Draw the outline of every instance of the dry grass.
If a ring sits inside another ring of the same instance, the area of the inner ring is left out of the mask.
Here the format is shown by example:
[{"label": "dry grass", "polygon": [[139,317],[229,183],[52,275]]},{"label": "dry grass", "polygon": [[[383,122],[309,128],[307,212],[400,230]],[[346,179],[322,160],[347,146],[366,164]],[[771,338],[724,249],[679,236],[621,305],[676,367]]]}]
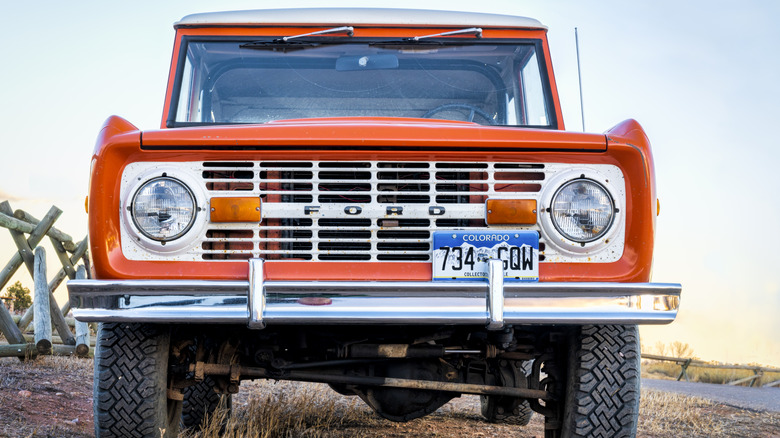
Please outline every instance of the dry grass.
[{"label": "dry grass", "polygon": [[[392,437],[442,437],[473,438],[498,436],[543,437],[542,417],[536,414],[528,427],[489,424],[480,417],[478,396],[458,397],[430,416],[407,423],[394,423],[380,418],[356,397],[342,397],[323,384],[262,381],[242,382],[240,393],[234,396],[234,412],[223,431],[224,413],[208,422],[204,431],[183,434],[186,438],[240,437],[381,438]],[[0,420],[0,436],[19,438],[52,436],[74,438],[92,437],[91,398],[92,360],[61,357],[43,357],[26,363],[14,359],[0,359],[0,406],[4,407]],[[773,437],[780,438],[780,413],[758,412],[734,408],[699,398],[643,389],[637,437]],[[24,398],[18,395],[19,390],[30,390],[33,396]],[[78,418],[80,423],[72,424],[73,418]]]},{"label": "dry grass", "polygon": [[640,421],[640,431],[648,434],[662,436],[727,436],[728,424],[719,420],[716,416],[712,414],[715,404],[707,400],[695,397],[684,396],[680,394],[649,390],[643,390],[640,407],[641,416]]},{"label": "dry grass", "polygon": [[756,437],[776,438],[780,436],[780,414],[771,412],[759,412],[728,407],[705,399],[652,390],[642,390],[638,436],[643,437]]},{"label": "dry grass", "polygon": [[62,370],[70,372],[77,371],[93,372],[94,368],[94,363],[92,358],[77,358],[66,356],[48,356],[48,357],[36,359],[39,360],[44,360],[47,364],[49,366],[58,370]]},{"label": "dry grass", "polygon": [[[378,417],[357,398],[340,396],[323,384],[260,381],[242,385],[242,393],[234,402],[234,416],[228,420],[225,430],[221,429],[225,421],[224,412],[209,421],[204,431],[182,434],[188,438],[245,437],[309,437],[322,438],[408,436],[472,437],[510,434],[520,437],[540,436],[542,432],[542,419],[538,414],[527,428],[492,425],[485,422],[478,415],[478,399],[474,397],[456,399],[454,408],[446,406],[433,415],[404,424],[393,423]],[[638,432],[638,437],[780,437],[780,414],[765,412],[761,413],[728,407],[700,398],[643,389],[642,394]]]},{"label": "dry grass", "polygon": [[191,438],[217,437],[234,438],[251,436],[260,438],[283,437],[306,437],[315,438],[332,436],[335,431],[348,426],[359,426],[368,427],[378,424],[378,418],[355,397],[343,397],[329,390],[325,385],[305,383],[261,381],[242,384],[242,394],[234,397],[234,413],[223,428],[226,413],[220,410],[207,422],[203,431],[184,433],[180,436]]},{"label": "dry grass", "polygon": [[92,359],[84,359],[65,356],[40,356],[22,361],[15,357],[0,358],[0,366],[7,366],[20,372],[31,371],[36,371],[41,372],[50,371],[56,373],[65,372],[65,374],[71,374],[92,373],[94,368],[94,364]]}]

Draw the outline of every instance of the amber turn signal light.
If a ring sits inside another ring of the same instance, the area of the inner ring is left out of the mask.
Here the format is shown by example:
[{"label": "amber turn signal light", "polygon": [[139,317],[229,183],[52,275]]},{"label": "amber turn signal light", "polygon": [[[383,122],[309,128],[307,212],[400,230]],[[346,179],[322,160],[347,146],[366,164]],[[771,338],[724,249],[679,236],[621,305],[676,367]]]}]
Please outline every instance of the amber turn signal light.
[{"label": "amber turn signal light", "polygon": [[211,222],[261,222],[261,201],[259,197],[243,197],[239,198],[233,197],[219,197],[210,199],[210,218]]},{"label": "amber turn signal light", "polygon": [[486,223],[489,225],[532,225],[537,223],[537,201],[534,199],[488,199],[486,203]]}]

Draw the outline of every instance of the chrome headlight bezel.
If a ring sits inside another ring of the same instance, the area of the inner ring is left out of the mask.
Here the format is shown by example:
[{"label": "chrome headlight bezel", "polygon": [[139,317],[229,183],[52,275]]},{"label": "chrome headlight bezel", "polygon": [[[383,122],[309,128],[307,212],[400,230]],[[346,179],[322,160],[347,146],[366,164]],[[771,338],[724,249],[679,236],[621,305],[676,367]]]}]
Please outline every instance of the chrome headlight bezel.
[{"label": "chrome headlight bezel", "polygon": [[[194,224],[198,213],[196,200],[192,190],[180,180],[167,176],[154,177],[143,182],[133,194],[130,201],[130,216],[136,229],[146,237],[152,240],[160,242],[163,244],[177,240],[187,234]],[[185,200],[189,200],[189,206],[176,207],[179,208],[187,208],[191,209],[191,216],[184,227],[175,234],[168,236],[157,236],[150,232],[141,224],[137,215],[137,207],[138,199],[142,192],[150,186],[161,182],[167,182],[173,185],[178,185],[186,195]]]},{"label": "chrome headlight bezel", "polygon": [[[558,253],[574,256],[587,256],[587,261],[615,261],[622,257],[625,241],[625,217],[624,208],[626,200],[625,180],[621,170],[616,166],[608,166],[602,165],[592,166],[583,165],[567,169],[548,179],[540,198],[539,221],[542,234],[546,243],[553,246]],[[608,227],[599,235],[593,239],[577,239],[567,235],[555,224],[552,215],[553,202],[562,189],[580,180],[585,180],[594,183],[604,191],[612,202],[613,214]],[[549,261],[556,261],[554,257],[545,260]]]},{"label": "chrome headlight bezel", "polygon": [[[569,181],[559,187],[555,192],[552,198],[550,206],[550,210],[551,221],[553,225],[559,233],[571,241],[581,244],[596,241],[609,232],[611,228],[617,213],[614,201],[612,196],[604,186],[596,181],[589,178],[577,178]],[[581,183],[589,184],[595,187],[602,192],[607,201],[606,205],[609,210],[609,218],[604,228],[590,237],[582,238],[575,236],[565,231],[560,221],[556,219],[556,206],[559,196],[561,196],[565,190],[577,184],[583,184]]]},{"label": "chrome headlight bezel", "polygon": [[[203,213],[207,208],[208,200],[197,178],[185,169],[174,167],[167,163],[154,163],[150,167],[149,163],[139,162],[129,164],[123,173],[121,195],[122,195],[121,234],[123,251],[128,255],[135,254],[144,259],[154,253],[172,255],[188,250],[204,231],[208,221],[208,215]],[[133,208],[137,195],[142,188],[148,184],[159,179],[168,179],[176,182],[186,189],[193,203],[193,217],[186,229],[179,233],[173,238],[161,240],[149,235],[143,231],[134,217]]]}]

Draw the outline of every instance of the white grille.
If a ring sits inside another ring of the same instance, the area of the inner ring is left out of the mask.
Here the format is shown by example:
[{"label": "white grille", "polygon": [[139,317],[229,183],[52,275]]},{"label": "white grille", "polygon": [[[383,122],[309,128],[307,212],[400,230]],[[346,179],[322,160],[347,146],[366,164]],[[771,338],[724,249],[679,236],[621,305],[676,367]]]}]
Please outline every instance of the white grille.
[{"label": "white grille", "polygon": [[227,259],[259,257],[269,260],[285,259],[329,261],[430,261],[432,231],[471,228],[485,228],[485,201],[487,197],[510,196],[537,197],[545,178],[544,165],[520,163],[447,163],[362,161],[356,162],[204,162],[201,174],[211,197],[255,194],[262,199],[263,222],[249,234],[246,227],[211,227],[202,247],[204,259]]}]

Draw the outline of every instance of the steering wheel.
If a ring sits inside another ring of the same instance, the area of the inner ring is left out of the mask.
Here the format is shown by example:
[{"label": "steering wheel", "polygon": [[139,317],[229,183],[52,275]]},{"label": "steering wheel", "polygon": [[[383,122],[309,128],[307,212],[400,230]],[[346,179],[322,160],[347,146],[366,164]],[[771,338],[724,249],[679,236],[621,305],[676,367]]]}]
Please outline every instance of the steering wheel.
[{"label": "steering wheel", "polygon": [[467,122],[474,122],[475,116],[479,116],[486,121],[488,125],[493,125],[496,123],[487,112],[473,105],[464,103],[456,103],[452,104],[444,104],[432,109],[424,114],[422,118],[431,118],[436,114],[441,112],[454,111],[467,115]]}]

